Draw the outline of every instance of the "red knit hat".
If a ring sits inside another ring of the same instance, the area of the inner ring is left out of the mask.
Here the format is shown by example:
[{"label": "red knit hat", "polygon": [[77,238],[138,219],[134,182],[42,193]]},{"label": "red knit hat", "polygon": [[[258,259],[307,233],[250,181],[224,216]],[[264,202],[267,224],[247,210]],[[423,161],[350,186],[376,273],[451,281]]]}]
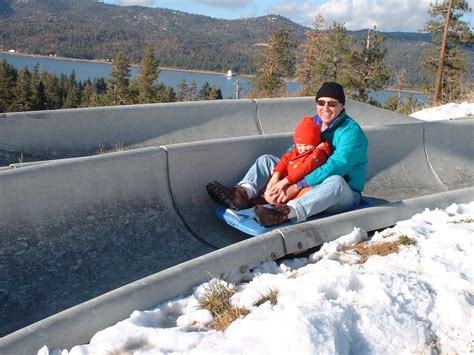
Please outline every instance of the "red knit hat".
[{"label": "red knit hat", "polygon": [[313,120],[310,116],[304,116],[300,124],[296,128],[294,134],[294,144],[306,144],[317,145],[321,142],[320,133],[321,135],[320,128]]}]

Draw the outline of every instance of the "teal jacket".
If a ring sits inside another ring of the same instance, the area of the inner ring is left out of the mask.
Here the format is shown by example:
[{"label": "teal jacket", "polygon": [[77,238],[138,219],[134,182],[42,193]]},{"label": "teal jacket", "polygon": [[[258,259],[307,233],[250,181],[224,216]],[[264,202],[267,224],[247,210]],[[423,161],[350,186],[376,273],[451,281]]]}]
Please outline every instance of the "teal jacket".
[{"label": "teal jacket", "polygon": [[[366,136],[359,124],[343,111],[340,115],[331,125],[326,131],[322,132],[322,139],[331,143],[333,153],[324,164],[307,175],[303,180],[298,183],[298,187],[311,186],[315,186],[319,184],[328,177],[334,175],[342,176],[351,188],[356,191],[362,192],[365,186],[365,176],[368,160],[368,141]],[[321,127],[322,123],[318,116],[312,118]]]}]

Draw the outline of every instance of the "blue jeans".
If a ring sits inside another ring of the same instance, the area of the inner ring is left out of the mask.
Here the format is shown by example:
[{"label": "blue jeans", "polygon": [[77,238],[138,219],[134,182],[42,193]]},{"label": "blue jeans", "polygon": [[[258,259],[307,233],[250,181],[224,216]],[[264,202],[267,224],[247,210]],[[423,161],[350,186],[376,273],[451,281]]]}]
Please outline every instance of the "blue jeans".
[{"label": "blue jeans", "polygon": [[[314,215],[322,212],[329,213],[340,213],[354,208],[358,206],[360,202],[360,193],[351,189],[347,183],[341,176],[333,175],[325,179],[325,180],[297,199],[289,201],[287,204],[294,209],[296,213],[296,218],[292,220],[295,222],[301,222]],[[239,184],[246,183],[254,187],[256,191],[262,191],[272,174],[275,166],[280,159],[271,155],[262,155],[255,161]]]}]

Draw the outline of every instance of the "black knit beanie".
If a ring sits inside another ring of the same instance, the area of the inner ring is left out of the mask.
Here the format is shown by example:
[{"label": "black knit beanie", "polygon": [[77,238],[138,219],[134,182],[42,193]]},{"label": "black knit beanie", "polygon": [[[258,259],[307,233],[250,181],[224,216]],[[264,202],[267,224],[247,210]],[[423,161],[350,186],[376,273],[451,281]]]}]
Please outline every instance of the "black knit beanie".
[{"label": "black knit beanie", "polygon": [[335,82],[324,82],[321,87],[317,92],[316,96],[316,100],[317,100],[321,97],[328,97],[336,99],[341,103],[344,105],[345,103],[345,96],[343,88],[341,85]]}]

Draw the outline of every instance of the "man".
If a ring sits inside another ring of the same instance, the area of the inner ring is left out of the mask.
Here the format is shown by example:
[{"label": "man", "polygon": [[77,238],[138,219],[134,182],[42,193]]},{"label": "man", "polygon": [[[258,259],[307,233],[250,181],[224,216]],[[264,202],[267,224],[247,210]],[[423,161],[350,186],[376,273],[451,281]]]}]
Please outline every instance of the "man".
[{"label": "man", "polygon": [[[362,129],[345,111],[345,97],[343,88],[340,84],[333,82],[324,82],[316,95],[316,109],[317,115],[313,117],[314,122],[320,126],[322,139],[328,141],[331,145],[333,153],[324,164],[307,175],[300,181],[289,186],[271,201],[271,206],[260,205],[256,200],[259,194],[264,188],[273,172],[274,167],[278,162],[278,158],[271,155],[260,156],[244,177],[238,184],[231,188],[226,187],[216,181],[207,184],[207,190],[210,196],[217,202],[234,209],[244,209],[254,206],[257,221],[263,226],[272,226],[286,221],[290,219],[295,222],[302,222],[311,216],[322,212],[331,213],[343,212],[359,206],[361,194],[365,185],[365,173],[367,165],[367,151],[368,143],[367,138]],[[295,198],[304,187],[311,187],[308,192]]]}]

